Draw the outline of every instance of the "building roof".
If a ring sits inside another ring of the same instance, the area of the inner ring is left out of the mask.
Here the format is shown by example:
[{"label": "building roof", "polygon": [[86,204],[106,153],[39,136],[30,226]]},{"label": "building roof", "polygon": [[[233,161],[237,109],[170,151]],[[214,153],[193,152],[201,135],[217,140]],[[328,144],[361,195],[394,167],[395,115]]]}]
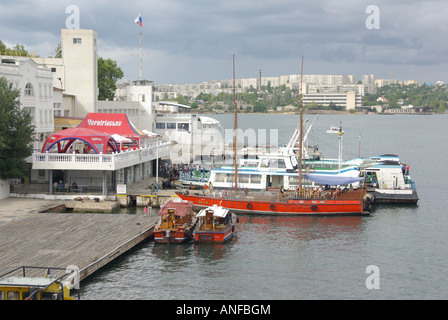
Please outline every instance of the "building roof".
[{"label": "building roof", "polygon": [[90,148],[94,150],[95,153],[106,153],[108,145],[113,151],[119,151],[118,146],[116,142],[112,136],[106,133],[92,129],[86,128],[70,128],[58,132],[48,137],[43,146],[41,153],[49,152],[53,147],[53,146],[57,145],[57,153],[67,153],[71,146],[74,141],[78,140],[83,141],[90,146]]},{"label": "building roof", "polygon": [[141,136],[146,136],[146,134],[135,127],[128,118],[126,114],[122,113],[88,113],[84,120],[78,125],[78,128],[88,128],[97,130],[111,134],[117,134],[126,137],[131,137],[138,138]]}]

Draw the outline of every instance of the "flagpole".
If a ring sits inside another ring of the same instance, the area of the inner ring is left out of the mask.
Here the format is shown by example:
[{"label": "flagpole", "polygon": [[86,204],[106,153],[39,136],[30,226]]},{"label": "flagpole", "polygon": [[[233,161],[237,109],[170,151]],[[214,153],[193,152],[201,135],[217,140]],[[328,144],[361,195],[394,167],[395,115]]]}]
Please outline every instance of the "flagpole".
[{"label": "flagpole", "polygon": [[142,80],[142,33],[140,30],[139,35],[139,80]]},{"label": "flagpole", "polygon": [[[139,34],[139,80],[142,80],[142,32],[140,28]],[[142,20],[140,12],[139,14],[135,20],[134,19],[135,23],[139,24],[139,25],[141,29],[142,25]]]}]

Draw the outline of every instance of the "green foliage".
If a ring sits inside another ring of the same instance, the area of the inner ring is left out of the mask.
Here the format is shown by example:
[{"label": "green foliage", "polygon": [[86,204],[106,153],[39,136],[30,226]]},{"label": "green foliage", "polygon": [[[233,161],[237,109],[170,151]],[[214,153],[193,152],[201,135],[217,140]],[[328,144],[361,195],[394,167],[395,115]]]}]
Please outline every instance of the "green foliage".
[{"label": "green foliage", "polygon": [[415,107],[429,107],[438,112],[443,112],[448,101],[448,85],[430,85],[424,84],[419,86],[414,84],[408,85],[393,84],[379,88],[376,97],[385,96],[389,101],[389,108],[395,108],[399,107],[398,101],[402,100],[404,105],[412,105]]},{"label": "green foliage", "polygon": [[24,46],[17,43],[14,47],[10,48],[6,47],[6,46],[0,39],[0,54],[2,55],[15,56],[25,56],[23,57],[36,56],[32,54],[27,50],[26,50]]},{"label": "green foliage", "polygon": [[110,58],[106,60],[100,57],[98,59],[98,85],[99,93],[98,100],[113,100],[116,88],[116,84],[117,80],[123,78],[124,74],[121,68],[117,66],[117,62],[110,59]]},{"label": "green foliage", "polygon": [[5,78],[0,78],[0,179],[23,178],[27,173],[28,169],[28,165],[24,160],[31,155],[33,150],[32,143],[34,140],[34,127],[32,123],[31,115],[26,111],[20,108],[20,91],[12,88]]}]

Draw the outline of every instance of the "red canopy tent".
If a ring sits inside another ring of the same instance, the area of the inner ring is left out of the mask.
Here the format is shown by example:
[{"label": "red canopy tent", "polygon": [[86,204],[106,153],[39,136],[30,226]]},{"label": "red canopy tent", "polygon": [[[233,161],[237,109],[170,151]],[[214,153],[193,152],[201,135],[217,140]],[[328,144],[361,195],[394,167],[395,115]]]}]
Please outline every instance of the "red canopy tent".
[{"label": "red canopy tent", "polygon": [[86,128],[93,129],[107,133],[111,135],[116,134],[130,139],[136,141],[136,147],[138,147],[146,145],[148,139],[148,135],[138,129],[131,123],[126,114],[122,113],[88,113],[84,120],[79,124],[77,128]]},{"label": "red canopy tent", "polygon": [[51,152],[51,150],[55,145],[57,148],[57,153],[64,153],[71,152],[71,150],[75,151],[75,146],[72,144],[77,140],[81,140],[91,149],[96,153],[107,153],[108,149],[113,152],[119,152],[118,146],[114,138],[109,134],[96,130],[84,128],[70,128],[58,132],[48,137],[44,144],[41,152],[44,153],[48,151]]}]

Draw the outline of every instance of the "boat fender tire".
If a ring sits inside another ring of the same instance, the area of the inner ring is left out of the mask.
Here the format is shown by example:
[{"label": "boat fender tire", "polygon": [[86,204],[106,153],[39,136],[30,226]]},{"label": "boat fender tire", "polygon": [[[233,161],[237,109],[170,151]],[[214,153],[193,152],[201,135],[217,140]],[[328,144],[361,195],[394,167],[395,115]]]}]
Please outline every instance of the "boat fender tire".
[{"label": "boat fender tire", "polygon": [[248,210],[249,209],[252,209],[253,207],[251,203],[249,202],[247,205]]},{"label": "boat fender tire", "polygon": [[276,209],[274,208],[276,208],[274,204],[272,204],[271,203],[270,208],[272,211]]},{"label": "boat fender tire", "polygon": [[316,206],[315,204],[311,206],[311,210],[316,211],[318,207],[317,208],[317,204]]}]

